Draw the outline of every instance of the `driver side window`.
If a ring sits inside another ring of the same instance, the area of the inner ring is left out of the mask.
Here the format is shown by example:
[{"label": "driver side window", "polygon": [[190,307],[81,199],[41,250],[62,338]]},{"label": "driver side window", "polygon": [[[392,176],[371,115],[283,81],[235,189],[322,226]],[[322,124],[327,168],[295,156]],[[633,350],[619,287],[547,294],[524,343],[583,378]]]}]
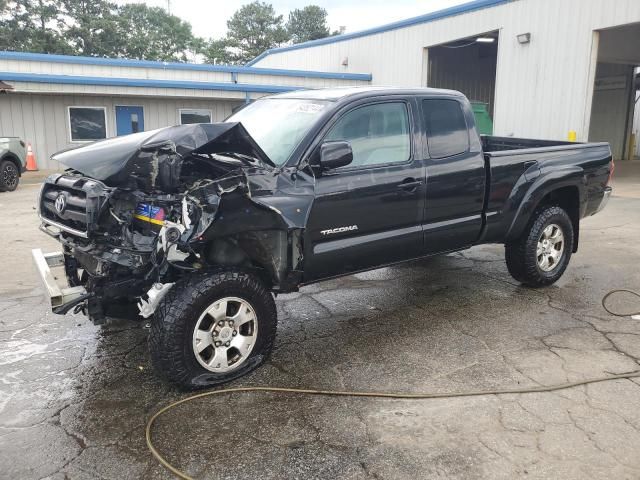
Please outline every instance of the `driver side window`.
[{"label": "driver side window", "polygon": [[410,132],[407,105],[403,102],[389,102],[359,107],[345,114],[331,129],[324,140],[329,141],[348,141],[351,145],[353,153],[353,161],[348,167],[368,166],[392,163],[400,163],[409,160],[411,151],[410,142]]}]

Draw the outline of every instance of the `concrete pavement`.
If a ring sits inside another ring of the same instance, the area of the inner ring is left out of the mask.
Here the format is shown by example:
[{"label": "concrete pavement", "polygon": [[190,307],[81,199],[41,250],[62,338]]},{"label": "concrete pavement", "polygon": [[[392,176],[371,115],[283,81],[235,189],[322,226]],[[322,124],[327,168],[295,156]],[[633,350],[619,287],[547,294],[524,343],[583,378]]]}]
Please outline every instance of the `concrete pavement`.
[{"label": "concrete pavement", "polygon": [[[265,385],[358,390],[435,391],[499,388],[548,384],[640,369],[640,322],[605,314],[599,301],[609,289],[623,287],[640,290],[640,198],[614,196],[604,212],[582,222],[581,247],[563,278],[553,287],[534,291],[517,285],[506,272],[502,246],[478,247],[468,251],[335,280],[278,297],[279,332],[273,357],[265,366],[231,385]],[[418,401],[298,397],[263,394],[248,394],[204,399],[181,406],[159,420],[155,433],[156,445],[174,464],[199,479],[273,479],[560,478],[640,479],[640,380],[619,380],[552,393]],[[144,426],[151,413],[184,395],[158,381],[150,369],[144,325],[117,323],[98,329],[81,315],[55,316],[49,312],[30,261],[30,248],[55,249],[57,244],[39,231],[34,209],[37,186],[22,185],[15,193],[0,193],[0,230],[2,234],[0,289],[0,478],[71,479],[173,478],[149,455],[144,442]]]}]

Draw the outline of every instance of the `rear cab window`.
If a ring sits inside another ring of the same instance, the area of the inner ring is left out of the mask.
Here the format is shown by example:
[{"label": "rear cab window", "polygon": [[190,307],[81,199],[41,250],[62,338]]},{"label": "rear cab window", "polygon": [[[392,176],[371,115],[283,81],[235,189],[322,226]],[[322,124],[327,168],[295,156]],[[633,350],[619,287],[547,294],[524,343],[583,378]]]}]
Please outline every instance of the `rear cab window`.
[{"label": "rear cab window", "polygon": [[462,106],[458,101],[451,99],[424,99],[422,102],[423,118],[428,144],[429,156],[433,159],[447,158],[467,152],[470,145],[468,128],[466,123]]}]

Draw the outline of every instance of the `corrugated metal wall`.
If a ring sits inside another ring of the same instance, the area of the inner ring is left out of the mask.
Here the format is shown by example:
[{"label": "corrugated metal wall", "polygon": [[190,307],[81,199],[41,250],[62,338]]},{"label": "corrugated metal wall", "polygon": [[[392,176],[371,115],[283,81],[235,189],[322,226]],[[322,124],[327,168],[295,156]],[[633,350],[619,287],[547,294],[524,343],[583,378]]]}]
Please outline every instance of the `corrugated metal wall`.
[{"label": "corrugated metal wall", "polygon": [[[334,86],[351,86],[369,84],[368,80],[332,78],[322,78],[322,72],[316,72],[319,76],[263,71],[256,69],[243,69],[240,74],[227,71],[218,71],[198,70],[197,67],[207,67],[203,65],[192,65],[186,64],[184,68],[172,68],[172,64],[168,64],[166,68],[147,68],[140,66],[130,66],[72,63],[64,63],[63,61],[19,60],[0,56],[0,72],[92,77],[171,81],[182,82],[229,83],[264,85],[297,86],[303,88],[322,88]],[[69,85],[69,93],[94,93],[95,86],[87,85]],[[51,84],[32,84],[32,91],[52,91]],[[159,89],[147,88],[144,93],[150,95],[166,95],[168,89]],[[121,94],[132,94],[135,87],[119,87]],[[206,96],[219,95],[219,92],[201,91],[197,96]],[[170,95],[185,95],[178,89],[169,89]],[[186,96],[191,96],[192,89]],[[190,65],[196,69],[189,69]]]},{"label": "corrugated metal wall", "polygon": [[[576,130],[579,140],[587,140],[589,127],[593,86],[597,57],[597,39],[596,30],[640,21],[640,0],[516,0],[509,3],[434,21],[376,34],[318,46],[272,54],[255,63],[255,67],[288,68],[343,72],[372,72],[374,84],[406,86],[423,85],[423,52],[425,48],[496,30],[500,30],[494,114],[494,131],[499,134],[555,139],[566,138],[568,130]],[[531,33],[531,43],[523,45],[518,43],[517,34]],[[342,60],[348,57],[348,67],[342,67]]]},{"label": "corrugated metal wall", "polygon": [[493,112],[495,88],[497,53],[497,44],[475,44],[470,46],[458,47],[433,47],[428,49],[428,76],[427,87],[453,89],[462,92],[472,101],[479,101],[489,104],[489,113]]},{"label": "corrugated metal wall", "polygon": [[[635,135],[635,143],[636,141],[635,150],[635,155],[640,158],[640,90],[635,91],[635,100],[636,98],[633,126],[633,132]],[[640,74],[640,71],[636,72]]]},{"label": "corrugated metal wall", "polygon": [[212,111],[213,121],[220,121],[230,115],[233,108],[243,103],[239,101],[136,97],[93,96],[83,95],[52,95],[12,93],[0,96],[0,133],[4,136],[19,136],[32,144],[39,168],[44,169],[56,169],[60,167],[49,160],[50,155],[65,148],[81,145],[70,141],[69,123],[67,110],[68,106],[91,106],[106,107],[107,137],[115,136],[115,105],[134,105],[143,107],[144,113],[145,131],[180,123],[179,109],[184,108],[208,109]]}]

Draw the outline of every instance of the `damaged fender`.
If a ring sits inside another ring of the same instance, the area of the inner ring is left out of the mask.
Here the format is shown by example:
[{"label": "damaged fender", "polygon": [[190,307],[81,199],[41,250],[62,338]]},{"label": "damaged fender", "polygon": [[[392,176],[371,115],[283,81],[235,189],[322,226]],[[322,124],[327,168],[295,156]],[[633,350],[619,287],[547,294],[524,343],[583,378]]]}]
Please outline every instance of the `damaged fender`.
[{"label": "damaged fender", "polygon": [[[303,231],[313,199],[314,177],[293,169],[278,169],[239,122],[175,126],[106,140],[56,154],[52,158],[70,168],[63,174],[53,175],[45,181],[39,207],[44,230],[64,245],[65,267],[70,284],[83,286],[88,293],[86,308],[90,317],[99,323],[111,306],[119,302],[134,302],[144,319],[152,315],[163,296],[186,273],[230,266],[256,269],[275,292],[295,291],[302,278]],[[71,201],[66,211],[57,211],[55,201],[62,196]]]}]

